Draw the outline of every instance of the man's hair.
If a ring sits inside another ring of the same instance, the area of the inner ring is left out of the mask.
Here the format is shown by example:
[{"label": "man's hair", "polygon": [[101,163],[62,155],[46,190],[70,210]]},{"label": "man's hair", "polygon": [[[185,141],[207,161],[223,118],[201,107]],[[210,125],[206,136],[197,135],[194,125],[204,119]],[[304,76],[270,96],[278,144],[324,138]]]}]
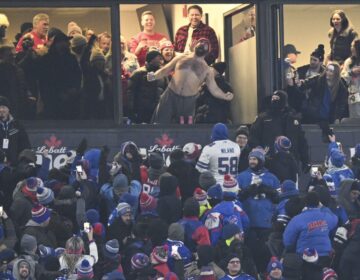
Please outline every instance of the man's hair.
[{"label": "man's hair", "polygon": [[100,42],[102,38],[106,38],[111,39],[112,38],[110,34],[109,33],[105,31],[105,32],[102,33],[98,35],[98,41]]},{"label": "man's hair", "polygon": [[305,197],[305,205],[308,207],[318,207],[320,202],[318,194],[315,192],[308,192]]},{"label": "man's hair", "polygon": [[153,11],[146,10],[148,11],[144,11],[141,15],[141,19],[146,15],[150,15],[154,17],[153,13],[151,12]]},{"label": "man's hair", "polygon": [[190,5],[192,6],[188,7],[187,12],[189,13],[191,9],[196,9],[201,13],[199,14],[203,15],[203,11],[201,7],[198,5]]},{"label": "man's hair", "polygon": [[35,15],[33,19],[33,26],[35,26],[41,21],[45,21],[49,22],[49,17],[48,15],[43,13],[38,13],[40,14]]}]

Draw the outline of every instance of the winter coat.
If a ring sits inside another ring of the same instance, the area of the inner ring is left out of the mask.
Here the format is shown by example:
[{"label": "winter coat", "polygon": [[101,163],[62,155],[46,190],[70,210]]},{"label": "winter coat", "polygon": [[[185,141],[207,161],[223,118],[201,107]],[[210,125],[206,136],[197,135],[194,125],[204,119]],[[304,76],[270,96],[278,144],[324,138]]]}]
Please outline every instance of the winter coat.
[{"label": "winter coat", "polygon": [[336,28],[331,28],[328,33],[328,36],[330,40],[330,45],[331,51],[330,56],[330,60],[339,62],[339,64],[343,64],[343,63],[347,58],[351,56],[351,44],[358,36],[357,32],[353,29],[354,28],[350,26],[343,30],[339,33],[334,29]]},{"label": "winter coat", "polygon": [[360,260],[358,256],[359,256],[360,252],[360,226],[357,226],[357,227],[354,234],[350,240],[349,240],[347,245],[343,252],[340,262],[340,264],[339,268],[340,272],[339,274],[340,278],[338,279],[351,279],[355,280],[360,279]]},{"label": "winter coat", "polygon": [[166,243],[165,243],[168,247],[169,248],[168,253],[168,259],[167,263],[171,271],[174,271],[175,266],[174,264],[176,259],[172,256],[173,251],[176,249],[182,260],[185,268],[188,265],[192,262],[192,254],[190,250],[185,245],[182,241],[167,239]]},{"label": "winter coat", "polygon": [[[325,72],[324,74],[305,80],[300,89],[310,89],[309,98],[304,106],[303,113],[303,118],[309,123],[315,123],[325,119],[320,116],[320,110],[322,107],[324,95],[326,90],[328,90],[327,82]],[[347,89],[341,79],[339,85],[335,98],[331,100],[329,114],[329,118],[324,120],[334,124],[334,120],[340,120],[349,116],[348,107],[348,93]]]},{"label": "winter coat", "polygon": [[20,275],[19,274],[19,270],[17,269],[20,262],[25,259],[30,265],[30,271],[29,275],[30,277],[25,280],[36,280],[35,275],[35,271],[36,263],[30,258],[26,256],[19,256],[13,263],[13,275],[14,279],[21,279]]},{"label": "winter coat", "polygon": [[341,182],[346,179],[352,179],[355,177],[354,176],[351,169],[345,165],[344,165],[341,167],[330,166],[326,171],[324,175],[326,174],[331,176],[333,180],[336,193],[337,194],[339,193],[340,189]]},{"label": "winter coat", "polygon": [[[298,68],[297,67],[297,72],[300,80],[305,80],[307,78],[306,75],[307,71],[309,70],[310,64],[306,64],[308,65],[304,65]],[[325,67],[323,66],[320,67],[319,75],[325,71]]]},{"label": "winter coat", "polygon": [[350,197],[351,186],[353,182],[353,180],[348,180],[348,179],[342,181],[339,188],[339,192],[337,200],[339,204],[340,205],[344,208],[350,220],[360,218],[360,201],[356,200],[355,202],[351,202]]},{"label": "winter coat", "polygon": [[120,248],[120,252],[124,247],[124,239],[127,237],[131,236],[131,232],[132,230],[133,224],[127,225],[122,221],[121,217],[117,218],[116,218],[114,222],[108,227],[107,234],[107,240],[116,239],[118,240]]},{"label": "winter coat", "polygon": [[168,82],[167,78],[163,78],[158,80],[152,81],[148,81],[146,77],[150,71],[157,71],[150,66],[144,66],[134,71],[128,81],[128,85],[127,92],[129,103],[130,109],[133,113],[133,118],[136,123],[150,123],[153,114],[158,103],[159,99],[161,95],[167,87]]},{"label": "winter coat", "polygon": [[198,218],[199,217],[185,217],[180,220],[177,222],[183,226],[185,234],[185,239],[184,243],[192,252],[196,252],[197,246],[204,245],[210,245],[210,239],[208,230]]},{"label": "winter coat", "polygon": [[31,219],[31,210],[33,207],[33,203],[30,198],[27,197],[20,191],[15,195],[14,200],[10,208],[10,216],[12,219],[14,223],[18,236],[23,229],[23,228],[27,222]]},{"label": "winter coat", "polygon": [[37,241],[37,244],[41,244],[45,246],[53,248],[57,248],[57,242],[55,234],[47,227],[43,227],[39,224],[33,221],[34,220],[29,220],[25,227],[23,234],[27,234],[31,235],[35,237]]},{"label": "winter coat", "polygon": [[291,220],[284,231],[283,238],[284,245],[288,251],[289,250],[296,248],[296,253],[302,255],[306,248],[315,248],[317,251],[319,256],[328,256],[332,249],[330,238],[329,239],[330,232],[336,228],[339,219],[327,208],[323,207],[324,208],[308,208]]},{"label": "winter coat", "polygon": [[0,142],[2,146],[3,139],[9,139],[9,145],[8,149],[2,149],[5,153],[8,162],[12,165],[16,165],[18,161],[18,157],[21,152],[25,149],[30,149],[31,145],[27,134],[24,128],[19,121],[15,120],[10,114],[9,120],[5,122],[0,122]]},{"label": "winter coat", "polygon": [[294,182],[298,181],[297,180],[297,175],[299,172],[299,170],[297,162],[293,156],[292,154],[283,152],[278,152],[271,158],[266,160],[265,164],[268,168],[270,172],[274,174],[279,180],[281,183],[285,180],[291,180]]},{"label": "winter coat", "polygon": [[249,146],[250,145],[246,145],[245,147],[241,149],[241,152],[239,160],[238,173],[240,173],[245,170],[249,167],[248,163],[249,163],[248,157],[251,150]]},{"label": "winter coat", "polygon": [[243,209],[233,201],[222,201],[213,208],[208,212],[205,218],[205,225],[208,229],[210,233],[210,237],[212,246],[215,246],[217,242],[221,237],[223,228],[226,224],[231,223],[236,224],[239,228],[242,233],[248,228],[249,223],[249,219],[247,215]]},{"label": "winter coat", "polygon": [[178,197],[177,199],[176,193],[171,195],[167,195],[160,197],[159,197],[157,205],[157,212],[160,218],[166,222],[168,224],[170,224],[176,222],[181,218],[182,214],[182,205],[181,201]]},{"label": "winter coat", "polygon": [[236,276],[227,275],[220,279],[221,280],[255,280],[255,278],[247,274],[243,273],[240,274]]},{"label": "winter coat", "polygon": [[292,146],[290,151],[296,159],[300,160],[304,164],[308,164],[309,160],[308,144],[301,126],[299,117],[293,111],[288,108],[286,108],[278,115],[270,111],[260,114],[252,125],[250,130],[249,145],[252,149],[258,146],[266,147],[267,145],[270,149],[270,155],[274,154],[274,142],[277,137],[283,135],[287,137],[291,140]]}]

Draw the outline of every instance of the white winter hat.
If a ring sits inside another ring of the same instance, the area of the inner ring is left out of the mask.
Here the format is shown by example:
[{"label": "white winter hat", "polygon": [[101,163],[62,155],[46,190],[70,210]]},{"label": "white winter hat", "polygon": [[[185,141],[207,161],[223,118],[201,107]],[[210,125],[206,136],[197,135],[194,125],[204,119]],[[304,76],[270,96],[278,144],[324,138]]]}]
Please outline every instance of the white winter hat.
[{"label": "white winter hat", "polygon": [[8,19],[6,15],[1,13],[0,14],[0,26],[6,26],[8,28],[10,24]]}]

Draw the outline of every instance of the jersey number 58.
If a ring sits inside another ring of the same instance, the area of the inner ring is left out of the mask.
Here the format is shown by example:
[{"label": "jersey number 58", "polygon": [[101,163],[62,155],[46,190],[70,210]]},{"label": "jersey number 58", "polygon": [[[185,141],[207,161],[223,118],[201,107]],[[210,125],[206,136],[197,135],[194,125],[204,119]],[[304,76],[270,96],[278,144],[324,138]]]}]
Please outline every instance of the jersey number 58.
[{"label": "jersey number 58", "polygon": [[222,175],[228,174],[235,175],[237,174],[238,164],[238,158],[236,157],[229,157],[231,158],[225,157],[219,157],[218,160],[218,172],[221,176]]}]

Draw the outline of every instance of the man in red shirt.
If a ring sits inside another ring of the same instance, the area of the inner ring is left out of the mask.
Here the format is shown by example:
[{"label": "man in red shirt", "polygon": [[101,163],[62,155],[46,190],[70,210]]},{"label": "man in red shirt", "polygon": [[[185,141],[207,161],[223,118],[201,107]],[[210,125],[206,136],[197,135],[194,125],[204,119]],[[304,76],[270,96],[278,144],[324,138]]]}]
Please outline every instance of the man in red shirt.
[{"label": "man in red shirt", "polygon": [[160,45],[159,41],[164,39],[168,39],[166,35],[161,34],[155,32],[155,19],[151,11],[146,11],[142,13],[141,20],[141,24],[144,28],[142,32],[138,33],[135,37],[131,38],[131,46],[130,51],[138,57],[138,61],[141,67],[145,65],[146,55],[150,47],[154,47],[159,49]]},{"label": "man in red shirt", "polygon": [[196,43],[197,40],[201,38],[205,38],[209,40],[210,44],[210,53],[204,58],[209,65],[215,62],[218,57],[219,53],[219,45],[215,31],[210,27],[201,21],[203,13],[203,11],[201,7],[197,5],[193,5],[188,8],[188,14],[189,24],[181,27],[177,31],[175,37],[175,44],[174,42],[175,52],[181,53],[186,52],[190,52],[192,48]]},{"label": "man in red shirt", "polygon": [[[36,15],[35,15],[33,19],[33,29],[30,33],[34,43],[32,48],[36,51],[41,49],[46,46],[47,40],[47,35],[49,28],[49,16],[46,14],[41,13]],[[22,52],[23,50],[23,45],[22,47],[23,40],[23,36],[19,41],[16,47],[16,52]]]}]

